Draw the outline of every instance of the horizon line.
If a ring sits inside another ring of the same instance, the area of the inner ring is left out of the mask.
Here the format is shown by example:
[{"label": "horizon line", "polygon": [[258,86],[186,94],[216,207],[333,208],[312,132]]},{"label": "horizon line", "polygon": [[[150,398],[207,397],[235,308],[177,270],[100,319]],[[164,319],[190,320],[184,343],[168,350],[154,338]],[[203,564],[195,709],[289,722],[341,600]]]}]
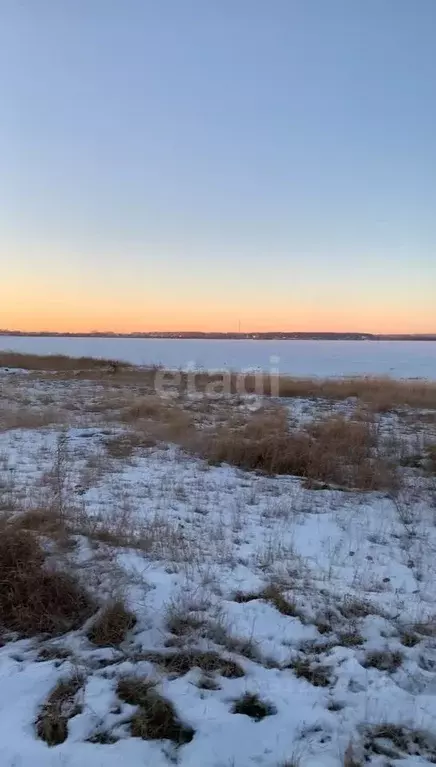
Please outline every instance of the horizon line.
[{"label": "horizon line", "polygon": [[356,330],[339,331],[335,330],[318,330],[297,331],[289,330],[243,331],[173,330],[141,330],[131,331],[97,330],[78,331],[70,330],[28,330],[0,328],[0,335],[9,336],[69,336],[84,337],[88,336],[113,337],[135,337],[196,336],[212,337],[217,336],[250,337],[254,338],[266,336],[360,336],[364,338],[395,337],[423,338],[432,337],[436,338],[436,330],[418,333],[402,332],[389,333],[385,332],[371,332]]}]

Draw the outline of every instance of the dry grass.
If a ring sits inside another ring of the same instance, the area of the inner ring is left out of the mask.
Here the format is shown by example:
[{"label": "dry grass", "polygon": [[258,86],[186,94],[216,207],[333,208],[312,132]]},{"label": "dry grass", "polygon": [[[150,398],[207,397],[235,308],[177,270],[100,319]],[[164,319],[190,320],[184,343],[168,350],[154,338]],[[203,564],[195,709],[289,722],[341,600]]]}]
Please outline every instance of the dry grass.
[{"label": "dry grass", "polygon": [[175,562],[192,562],[199,553],[201,541],[191,541],[184,532],[183,528],[172,521],[167,515],[157,512],[149,519],[144,520],[138,519],[134,509],[126,499],[124,504],[104,512],[89,515],[85,513],[78,518],[74,527],[74,532],[87,536],[90,540],[111,546],[136,549],[141,551],[157,559]]},{"label": "dry grass", "polygon": [[[403,406],[418,408],[436,409],[436,384],[423,380],[397,380],[386,376],[382,377],[372,376],[344,378],[296,378],[288,376],[250,375],[202,372],[195,375],[195,388],[197,392],[203,392],[207,395],[223,392],[230,395],[259,393],[268,396],[277,396],[281,398],[294,398],[340,400],[355,398],[367,404],[376,412],[383,412]],[[189,388],[188,375],[181,373],[178,390],[182,396]],[[224,387],[218,386],[224,379]]]},{"label": "dry grass", "polygon": [[93,610],[93,603],[89,595],[71,574],[47,569],[45,554],[37,537],[31,532],[6,525],[1,529],[0,542],[0,617],[3,629],[17,632],[22,635],[31,636],[42,633],[52,635],[60,634],[79,626],[89,617]]},{"label": "dry grass", "polygon": [[138,397],[134,399],[132,403],[127,406],[122,410],[121,419],[128,423],[135,423],[139,420],[145,419],[158,420],[166,420],[168,417],[168,411],[173,409],[171,403],[155,395],[147,395],[149,396]]},{"label": "dry grass", "polygon": [[400,640],[404,647],[414,647],[420,642],[422,638],[416,634],[413,630],[407,629],[403,629],[400,634]]},{"label": "dry grass", "polygon": [[356,398],[370,405],[375,412],[384,412],[405,405],[415,408],[436,408],[436,383],[419,380],[398,380],[388,377],[382,377],[364,376],[366,377],[314,379],[298,379],[286,377],[281,377],[279,383],[279,396],[287,397],[321,398],[325,399],[342,400],[350,398]]},{"label": "dry grass", "polygon": [[426,451],[427,465],[429,472],[436,475],[436,444],[432,444],[428,446]]},{"label": "dry grass", "polygon": [[247,692],[235,701],[232,707],[232,713],[245,715],[258,722],[268,716],[276,714],[277,710],[273,705],[268,702],[262,701],[257,694],[253,694]]},{"label": "dry grass", "polygon": [[200,677],[196,683],[197,687],[202,690],[215,691],[220,689],[220,685],[216,681],[213,676],[205,673]]},{"label": "dry grass", "polygon": [[144,740],[156,740],[161,739],[173,741],[176,745],[182,745],[191,742],[194,736],[195,732],[191,727],[181,722],[175,712],[173,705],[167,700],[156,693],[157,692],[153,690],[149,692],[147,705],[139,709],[137,713],[131,718],[130,729],[132,737],[138,737]]},{"label": "dry grass", "polygon": [[423,760],[427,763],[436,763],[436,737],[431,733],[385,722],[365,729],[365,750],[368,755],[373,754],[381,755],[393,759],[403,759],[405,755],[417,757],[417,762]]},{"label": "dry grass", "polygon": [[396,671],[401,665],[404,657],[400,651],[392,651],[386,650],[384,651],[375,651],[367,653],[363,664],[365,668],[375,668],[381,671],[384,671],[392,673]]},{"label": "dry grass", "polygon": [[[384,412],[403,406],[415,408],[436,409],[436,383],[423,380],[397,380],[387,376],[381,377],[372,376],[343,378],[296,378],[288,376],[278,376],[229,373],[216,373],[200,372],[196,374],[179,372],[176,386],[172,388],[172,393],[182,398],[191,391],[194,379],[196,393],[204,393],[207,398],[220,393],[228,395],[257,393],[285,398],[316,398],[332,400],[342,400],[354,398],[367,404],[376,412]],[[0,355],[0,368],[19,368],[41,373],[57,373],[64,376],[72,375],[92,379],[102,380],[109,372],[112,381],[119,385],[123,384],[141,386],[151,392],[155,391],[157,373],[165,379],[166,374],[170,383],[174,380],[174,372],[161,370],[158,365],[144,368],[113,360],[83,357],[77,358],[61,355],[36,355],[2,351]],[[219,385],[224,381],[224,386]]]},{"label": "dry grass", "polygon": [[60,517],[57,511],[52,508],[42,508],[37,507],[31,508],[19,514],[11,520],[10,524],[17,529],[21,529],[29,531],[33,531],[39,534],[51,537],[53,539],[67,539],[68,535],[68,531],[65,519]]},{"label": "dry grass", "polygon": [[218,623],[212,623],[209,626],[206,636],[217,644],[221,644],[228,652],[241,655],[251,661],[266,665],[266,660],[262,654],[259,644],[251,637],[245,637],[235,636],[230,633]]},{"label": "dry grass", "polygon": [[332,681],[332,671],[331,667],[318,664],[306,658],[301,659],[297,659],[290,664],[289,667],[298,678],[305,678],[311,685],[319,687],[328,687]]},{"label": "dry grass", "polygon": [[105,439],[104,444],[107,452],[110,458],[120,459],[123,460],[130,457],[139,449],[146,449],[156,446],[156,441],[154,437],[139,433],[136,431],[130,431]]},{"label": "dry grass", "polygon": [[117,687],[117,694],[120,699],[129,705],[140,706],[146,705],[147,703],[150,690],[154,688],[155,684],[152,680],[147,679],[136,676],[126,676],[119,679]]},{"label": "dry grass", "polygon": [[117,646],[125,640],[127,633],[136,625],[136,616],[130,611],[126,607],[122,600],[117,600],[104,606],[88,631],[87,636],[92,643],[100,647],[113,646]]},{"label": "dry grass", "polygon": [[270,475],[289,474],[335,486],[353,489],[395,491],[398,486],[398,476],[394,458],[383,454],[379,449],[377,437],[371,421],[356,421],[339,417],[328,418],[311,426],[306,430],[289,428],[287,421],[287,413],[279,407],[268,411],[257,412],[241,421],[241,417],[211,431],[199,431],[187,441],[196,452],[201,454],[214,464],[227,463],[246,470],[253,470]]},{"label": "dry grass", "polygon": [[355,748],[351,740],[345,751],[344,756],[343,763],[343,767],[363,767],[364,762],[356,756],[355,752]]},{"label": "dry grass", "polygon": [[194,668],[198,668],[206,673],[215,673],[226,678],[239,678],[244,676],[244,672],[240,665],[235,661],[228,658],[225,658],[214,652],[204,652],[194,650],[190,651],[182,651],[174,653],[150,653],[146,655],[146,659],[165,668],[167,672],[182,675],[187,673]]},{"label": "dry grass", "polygon": [[192,728],[180,721],[171,702],[159,695],[150,681],[134,677],[127,677],[119,681],[117,691],[119,698],[130,705],[138,706],[138,710],[133,716],[130,722],[131,735],[146,740],[154,740],[163,739],[170,740],[179,745],[188,743],[193,739],[195,732]]},{"label": "dry grass", "polygon": [[166,621],[165,621],[168,631],[174,635],[181,637],[193,634],[204,625],[204,619],[197,614],[190,613],[186,611],[179,611],[175,609],[171,609],[167,611]]},{"label": "dry grass", "polygon": [[93,744],[106,745],[111,745],[118,742],[119,738],[109,731],[103,729],[99,729],[87,738],[85,742]]},{"label": "dry grass", "polygon": [[0,430],[4,431],[15,429],[38,429],[61,423],[63,419],[59,410],[53,407],[36,407],[33,409],[26,407],[18,409],[3,406],[0,410]]},{"label": "dry grass", "polygon": [[259,596],[261,598],[271,603],[282,615],[294,617],[299,617],[299,611],[295,603],[286,598],[280,588],[275,583],[270,583]]},{"label": "dry grass", "polygon": [[79,676],[65,680],[61,680],[51,692],[39,713],[35,725],[37,734],[39,738],[43,740],[50,746],[58,745],[64,742],[68,736],[68,721],[74,716],[81,712],[81,708],[77,701],[77,695],[83,684],[83,679]]},{"label": "dry grass", "polygon": [[428,637],[436,637],[436,614],[428,619],[424,622],[418,622],[412,625],[409,629],[416,633]]},{"label": "dry grass", "polygon": [[353,647],[360,646],[365,642],[363,637],[356,628],[342,632],[340,632],[338,637],[340,645],[346,647]]},{"label": "dry grass", "polygon": [[130,366],[122,362],[115,362],[111,360],[91,357],[71,357],[67,355],[45,355],[25,354],[3,350],[0,354],[0,368],[19,368],[32,371],[47,371],[68,372],[80,370],[101,371],[112,370],[115,364],[120,370]]},{"label": "dry grass", "polygon": [[192,430],[194,424],[192,414],[178,405],[157,396],[146,396],[134,399],[132,403],[121,411],[120,419],[132,426],[140,433],[145,434],[153,439],[183,441],[188,433]]},{"label": "dry grass", "polygon": [[261,596],[261,592],[243,592],[239,591],[234,594],[233,599],[236,603],[241,603],[239,604],[248,603],[262,598]]},{"label": "dry grass", "polygon": [[376,607],[366,600],[346,596],[339,606],[340,613],[345,618],[349,620],[353,620],[367,617],[371,615],[380,614]]},{"label": "dry grass", "polygon": [[48,645],[41,648],[36,659],[38,663],[39,662],[54,661],[57,666],[61,665],[65,660],[71,657],[71,651],[67,649],[57,645]]}]

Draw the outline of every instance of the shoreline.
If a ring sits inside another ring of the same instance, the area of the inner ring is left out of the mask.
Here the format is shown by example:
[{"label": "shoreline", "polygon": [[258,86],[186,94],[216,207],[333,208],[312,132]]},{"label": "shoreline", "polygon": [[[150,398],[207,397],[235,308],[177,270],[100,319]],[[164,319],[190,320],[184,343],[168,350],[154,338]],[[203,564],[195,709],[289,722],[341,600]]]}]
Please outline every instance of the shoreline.
[{"label": "shoreline", "polygon": [[108,333],[70,333],[48,332],[31,332],[27,333],[19,331],[15,332],[0,331],[0,338],[82,338],[132,339],[141,340],[206,340],[217,341],[221,340],[248,341],[321,341],[395,341],[436,342],[436,334],[401,334],[391,335],[387,334],[329,333],[279,333],[275,334],[263,333],[234,334],[230,333],[217,334],[199,333],[132,333],[128,334],[107,332]]}]

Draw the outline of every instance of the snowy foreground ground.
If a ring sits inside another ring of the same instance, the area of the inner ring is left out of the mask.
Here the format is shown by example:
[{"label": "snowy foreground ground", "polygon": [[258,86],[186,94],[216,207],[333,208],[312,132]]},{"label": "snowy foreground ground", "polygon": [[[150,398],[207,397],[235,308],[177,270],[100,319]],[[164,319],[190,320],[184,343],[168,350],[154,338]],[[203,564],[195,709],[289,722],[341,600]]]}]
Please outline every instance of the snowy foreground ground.
[{"label": "snowy foreground ground", "polygon": [[[55,562],[68,563],[99,600],[123,599],[137,621],[118,646],[96,647],[86,635],[94,617],[76,631],[52,638],[5,635],[0,650],[0,767],[163,767],[172,763],[187,767],[358,767],[365,764],[415,766],[436,763],[436,509],[434,477],[415,455],[436,441],[434,412],[425,411],[416,422],[407,409],[376,416],[376,426],[389,438],[398,431],[409,453],[401,468],[402,486],[396,493],[354,491],[327,485],[311,486],[300,477],[261,475],[224,464],[214,465],[166,440],[131,440],[132,428],[115,417],[119,389],[103,390],[97,383],[10,371],[1,374],[0,497],[2,508],[13,516],[55,506],[77,522],[68,545],[58,550],[49,535],[42,537]],[[132,676],[152,682],[192,734],[180,745],[168,740],[147,740],[132,736],[128,725],[137,709],[117,696],[118,680]],[[45,700],[60,679],[80,679],[65,741],[51,747],[39,737],[34,726]],[[283,401],[293,422],[301,425],[330,411],[346,414],[355,404],[298,400]],[[261,708],[253,714],[235,713],[235,703],[247,694],[256,696]],[[251,397],[236,407],[255,411],[262,404]],[[204,656],[222,659],[208,669]],[[109,407],[101,407],[102,396],[114,399]]]}]

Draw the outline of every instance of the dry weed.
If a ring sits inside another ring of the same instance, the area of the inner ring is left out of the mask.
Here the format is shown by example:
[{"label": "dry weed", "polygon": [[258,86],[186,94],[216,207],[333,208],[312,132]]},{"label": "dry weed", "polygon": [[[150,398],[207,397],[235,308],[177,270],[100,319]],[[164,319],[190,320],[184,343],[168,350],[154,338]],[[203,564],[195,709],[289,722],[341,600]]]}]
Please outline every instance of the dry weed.
[{"label": "dry weed", "polygon": [[268,413],[262,411],[242,420],[230,420],[227,424],[208,431],[203,430],[190,437],[191,447],[214,464],[228,463],[246,470],[252,470],[272,475],[285,474],[299,476],[309,480],[352,489],[372,490],[379,489],[395,492],[398,486],[398,477],[394,460],[377,450],[376,436],[370,422],[358,422],[340,417],[329,418],[306,429],[289,429],[286,416],[280,407]]},{"label": "dry weed", "polygon": [[25,354],[11,351],[2,351],[0,354],[0,368],[19,368],[32,371],[54,371],[61,372],[84,371],[88,370],[95,371],[106,371],[113,370],[115,365],[119,370],[129,366],[126,363],[91,357],[72,357],[65,355],[52,354],[48,355]]},{"label": "dry weed", "polygon": [[198,668],[206,673],[216,673],[226,678],[238,678],[244,676],[244,672],[240,665],[235,661],[228,658],[225,658],[214,652],[204,652],[194,650],[190,651],[183,651],[172,653],[151,653],[147,654],[146,659],[165,668],[167,672],[182,675],[187,673],[194,668]]},{"label": "dry weed", "polygon": [[20,408],[18,411],[13,408],[3,406],[0,410],[0,430],[5,431],[15,429],[38,429],[57,424],[64,420],[60,411],[53,407]]},{"label": "dry weed", "polygon": [[193,729],[179,720],[172,704],[158,693],[151,682],[134,677],[129,677],[120,680],[117,689],[117,693],[121,700],[131,705],[138,706],[138,710],[133,716],[130,722],[130,730],[133,737],[137,737],[148,740],[168,739],[179,745],[190,743],[195,733]]},{"label": "dry weed", "polygon": [[270,583],[259,596],[261,598],[269,602],[283,615],[295,617],[298,617],[300,613],[295,603],[286,598],[276,583]]},{"label": "dry weed", "polygon": [[88,631],[87,636],[92,643],[100,647],[111,646],[117,646],[125,640],[127,633],[136,625],[136,616],[130,611],[126,607],[122,600],[117,600],[104,606]]},{"label": "dry weed", "polygon": [[108,455],[112,458],[124,460],[132,455],[139,449],[146,449],[156,446],[156,440],[153,436],[144,434],[134,431],[130,431],[105,439],[104,444]]},{"label": "dry weed", "polygon": [[301,659],[297,659],[290,664],[289,667],[298,678],[305,678],[312,686],[325,687],[330,685],[332,681],[332,667],[318,664],[306,658]]},{"label": "dry weed", "polygon": [[403,759],[405,755],[417,757],[418,762],[424,760],[428,763],[436,763],[436,739],[433,733],[412,729],[408,727],[387,722],[365,728],[365,750],[368,755],[373,754],[381,755],[395,760]]},{"label": "dry weed", "polygon": [[62,743],[68,738],[68,721],[74,716],[81,712],[81,708],[77,700],[77,695],[83,684],[84,679],[78,676],[65,680],[61,680],[51,692],[38,715],[35,725],[38,737],[46,742],[48,746],[54,746]]},{"label": "dry weed", "polygon": [[[192,393],[193,386],[196,393],[204,393],[207,399],[213,399],[218,395],[231,396],[257,393],[269,397],[341,400],[353,398],[368,404],[374,412],[384,412],[403,406],[415,408],[436,409],[436,384],[423,380],[396,380],[387,376],[381,377],[372,376],[332,379],[293,378],[289,376],[259,375],[222,372],[199,372],[193,377],[192,373],[179,372],[176,387],[171,387],[173,395],[180,398]],[[0,368],[20,368],[42,374],[46,373],[95,379],[100,382],[111,381],[113,386],[139,387],[150,393],[156,391],[156,374],[165,377],[165,373],[174,381],[173,372],[161,370],[158,366],[136,367],[125,362],[86,357],[76,358],[63,355],[45,355],[23,354],[5,351],[0,353]]]},{"label": "dry weed", "polygon": [[245,715],[258,722],[267,717],[277,713],[277,709],[270,703],[261,700],[258,695],[247,692],[235,701],[232,708],[232,713]]},{"label": "dry weed", "polygon": [[382,651],[374,651],[367,653],[363,664],[365,668],[375,668],[381,671],[384,671],[392,673],[396,671],[401,665],[404,657],[400,651],[394,651],[384,650]]},{"label": "dry weed", "polygon": [[28,636],[44,633],[51,635],[60,634],[79,626],[89,617],[93,609],[93,601],[85,590],[71,574],[48,569],[45,554],[37,537],[32,532],[5,525],[1,531],[0,540],[0,581],[2,585],[0,592],[0,618],[4,629],[15,631]]}]

